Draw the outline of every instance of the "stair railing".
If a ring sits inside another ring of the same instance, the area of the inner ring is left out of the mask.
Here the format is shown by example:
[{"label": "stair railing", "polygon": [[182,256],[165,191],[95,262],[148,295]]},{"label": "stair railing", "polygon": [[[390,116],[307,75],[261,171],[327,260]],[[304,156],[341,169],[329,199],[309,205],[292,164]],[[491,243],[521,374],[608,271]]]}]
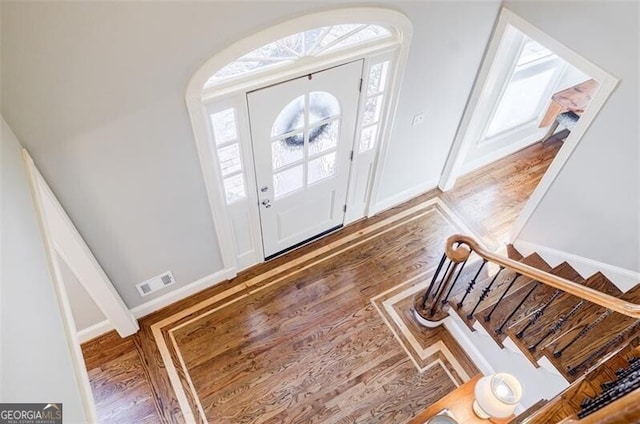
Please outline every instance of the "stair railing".
[{"label": "stair railing", "polygon": [[[456,274],[459,264],[465,264],[473,252],[482,259],[480,268],[473,279],[469,283],[465,295],[457,305],[459,309],[467,296],[473,288],[479,273],[487,262],[495,263],[501,269],[506,268],[516,272],[516,278],[523,276],[530,278],[535,283],[525,297],[529,296],[541,283],[570,294],[584,300],[636,319],[640,319],[640,305],[623,300],[583,285],[568,280],[487,250],[471,237],[459,234],[454,234],[447,239],[445,252],[428,288],[418,301],[416,309],[420,316],[428,321],[437,321],[443,319],[440,306],[445,303],[458,279],[460,272]],[[444,266],[446,259],[450,260],[445,272],[438,283],[439,272]],[[486,296],[486,292],[479,301],[480,303]],[[487,322],[490,318],[491,312],[485,319]],[[511,288],[510,284],[504,294]],[[504,325],[508,322],[509,318],[502,324]],[[442,299],[444,292],[446,297]],[[474,310],[478,307],[476,303]]]}]

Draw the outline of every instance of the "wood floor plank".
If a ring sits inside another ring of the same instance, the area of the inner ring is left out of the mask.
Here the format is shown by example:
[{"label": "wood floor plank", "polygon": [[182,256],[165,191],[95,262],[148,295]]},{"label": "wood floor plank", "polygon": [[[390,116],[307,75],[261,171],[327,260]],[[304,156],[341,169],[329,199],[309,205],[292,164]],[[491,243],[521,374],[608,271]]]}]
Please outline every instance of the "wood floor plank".
[{"label": "wood floor plank", "polygon": [[[281,257],[249,269],[233,279],[203,291],[140,320],[141,332],[124,340],[112,333],[85,344],[83,349],[101,422],[185,422],[184,416],[152,329],[165,322],[171,324],[161,328],[177,366],[183,361],[186,369],[177,370],[184,385],[188,377],[196,391],[188,400],[197,417],[194,401],[200,403],[208,421],[219,423],[271,423],[294,422],[351,423],[402,423],[452,390],[463,378],[440,350],[423,359],[424,371],[420,373],[370,299],[434,268],[440,258],[445,238],[455,229],[442,218],[442,208],[433,205],[428,214],[422,205],[439,196],[473,229],[488,238],[499,239],[514,220],[560,145],[552,143],[545,146],[533,146],[490,168],[461,179],[458,189],[445,195],[435,190],[367,220],[362,220],[324,238]],[[409,302],[393,306],[422,344],[446,343],[467,375],[477,369],[443,328],[429,333],[411,321]],[[342,251],[341,240],[349,240]],[[528,171],[516,176],[513,171]]]}]

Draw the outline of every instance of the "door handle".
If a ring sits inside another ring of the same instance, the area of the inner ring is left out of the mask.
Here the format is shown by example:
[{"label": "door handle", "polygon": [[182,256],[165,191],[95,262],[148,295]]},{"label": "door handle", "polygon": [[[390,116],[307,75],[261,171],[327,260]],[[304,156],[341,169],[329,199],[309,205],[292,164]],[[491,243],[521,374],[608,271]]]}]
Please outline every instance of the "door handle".
[{"label": "door handle", "polygon": [[267,199],[266,199],[261,202],[262,206],[263,205],[267,208],[271,207],[270,201]]},{"label": "door handle", "polygon": [[261,188],[260,191],[263,192],[267,192],[268,190],[268,186],[265,186]]}]

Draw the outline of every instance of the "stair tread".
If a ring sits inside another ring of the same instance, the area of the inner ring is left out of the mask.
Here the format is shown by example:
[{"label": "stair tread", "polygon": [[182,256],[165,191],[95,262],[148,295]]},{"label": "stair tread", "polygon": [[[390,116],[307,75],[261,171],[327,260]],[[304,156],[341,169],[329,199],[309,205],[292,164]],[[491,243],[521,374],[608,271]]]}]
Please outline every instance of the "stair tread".
[{"label": "stair tread", "polygon": [[581,409],[581,403],[588,397],[592,398],[602,393],[602,389],[601,384],[617,380],[615,371],[621,368],[626,368],[629,366],[628,357],[635,356],[638,352],[634,343],[640,342],[640,339],[637,338],[630,343],[622,347],[617,351],[602,359],[601,363],[579,378],[557,396],[550,400],[548,404],[537,412],[532,414],[530,422],[541,423],[554,422],[558,422],[574,415]]},{"label": "stair tread", "polygon": [[[613,312],[565,350],[560,357],[555,357],[552,352],[567,345],[581,328],[573,329],[543,349],[545,355],[563,375],[571,381],[596,363],[603,357],[619,349],[640,333],[640,328],[637,321],[630,317],[619,314]],[[569,370],[578,367],[577,373],[572,374]],[[592,356],[601,351],[597,357]]]},{"label": "stair tread", "polygon": [[627,301],[636,303],[640,302],[640,284],[637,284],[626,292],[620,295],[619,298],[620,298]]},{"label": "stair tread", "polygon": [[[473,276],[465,280],[456,294],[450,297],[449,304],[457,313],[469,328],[474,331],[473,325],[476,320],[474,316],[469,317],[475,306],[482,294],[483,289],[489,286],[493,280],[493,277],[497,274],[497,270],[489,275],[489,265],[485,265],[482,272],[478,277],[472,291],[465,297],[466,288],[471,280]],[[516,275],[515,271],[507,269],[503,269],[498,275],[486,297],[482,302],[477,310],[486,305],[493,304],[499,297]],[[510,244],[506,247],[510,256],[521,258],[521,262],[533,266],[537,266],[544,267],[546,264],[542,258],[536,253],[524,258]],[[511,289],[513,291],[528,281],[525,277],[520,277],[513,285]],[[462,307],[457,306],[464,299]],[[478,264],[475,269],[477,270]]]},{"label": "stair tread", "polygon": [[[535,310],[536,305],[545,299],[556,290],[543,284],[537,283],[530,279],[526,279],[517,290],[513,290],[500,302],[498,306],[493,312],[491,316],[491,320],[487,322],[486,318],[493,307],[493,304],[488,306],[483,310],[476,314],[476,317],[481,324],[500,345],[506,337],[506,332],[499,334],[497,330],[516,309],[515,314],[510,318],[508,323],[504,325],[503,331],[510,325],[518,321]],[[541,270],[549,272],[565,266],[564,263],[553,269],[547,264],[543,262]],[[527,295],[530,290],[534,290],[524,303],[516,310],[517,306]]]},{"label": "stair tread", "polygon": [[[600,305],[590,303],[581,313],[577,314],[570,326],[566,326],[566,330],[546,343],[546,347],[541,351],[555,366],[559,361],[552,355],[555,350],[563,346],[585,327],[594,322],[603,314],[608,310]],[[636,303],[640,302],[640,284],[637,284],[626,292],[617,296],[621,299]],[[605,328],[608,324],[603,322],[598,324],[598,327]],[[624,317],[619,314],[614,314],[610,316]],[[564,373],[564,370],[559,370]]]},{"label": "stair tread", "polygon": [[520,261],[524,259],[524,256],[512,245],[514,244],[507,244],[506,249],[508,258],[509,258],[516,261]]},{"label": "stair tread", "polygon": [[[489,289],[489,285],[491,285],[490,291],[488,291],[486,297],[481,301],[480,306],[495,302],[515,276],[516,272],[508,269],[504,269],[487,276],[475,284],[472,291],[468,296],[464,297],[464,292],[449,300],[449,304],[458,314],[469,327],[473,326],[475,319],[473,316],[469,316],[482,296],[483,290]],[[464,298],[464,302],[460,308],[458,305]],[[512,289],[518,287],[516,281]]]},{"label": "stair tread", "polygon": [[[544,313],[535,324],[529,327],[519,340],[515,335],[520,331],[524,329],[533,314],[510,327],[507,333],[513,337],[516,344],[521,345],[526,351],[526,355],[531,355],[531,359],[537,360],[543,356],[542,349],[546,343],[551,341],[551,337],[554,333],[559,335],[571,328],[572,328],[572,320],[580,318],[589,304],[586,300],[581,303],[581,299],[568,293],[564,293],[545,309]],[[618,296],[622,293],[607,277],[600,273],[594,274],[585,281],[576,273],[570,272],[560,276],[576,282],[581,283],[586,286],[614,296]],[[572,312],[572,315],[553,333],[548,332],[552,326],[558,323],[559,319],[566,316]],[[535,350],[532,351],[527,348],[536,345],[534,344],[539,343]]]},{"label": "stair tread", "polygon": [[[536,309],[531,313],[523,317],[520,321],[516,322],[506,329],[506,333],[532,363],[537,366],[537,359],[542,356],[539,350],[532,351],[528,349],[534,339],[525,338],[523,334],[521,339],[517,336],[520,330],[528,332],[524,334],[532,334],[537,327],[541,332],[545,331],[547,326],[556,322],[559,315],[556,314],[564,312],[563,306],[566,307],[573,303],[578,303],[578,299],[560,290],[553,290],[552,294],[535,306]],[[567,263],[563,263],[552,271],[554,275],[580,284],[584,284],[585,280],[576,270]],[[549,304],[534,325],[529,325],[530,321],[535,318],[535,315],[543,306]]]}]

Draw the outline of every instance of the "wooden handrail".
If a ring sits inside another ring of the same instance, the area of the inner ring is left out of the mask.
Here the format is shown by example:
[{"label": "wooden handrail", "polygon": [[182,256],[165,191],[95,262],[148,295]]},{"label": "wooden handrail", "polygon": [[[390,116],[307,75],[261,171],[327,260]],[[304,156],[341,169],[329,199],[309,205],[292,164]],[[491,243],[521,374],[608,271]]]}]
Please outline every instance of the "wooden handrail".
[{"label": "wooden handrail", "polygon": [[475,240],[469,236],[454,234],[447,239],[446,248],[446,254],[449,259],[457,263],[464,262],[470,255],[472,251],[482,258],[515,271],[534,280],[569,293],[580,298],[636,319],[640,319],[640,305],[622,300],[594,289],[576,283],[514,260],[496,254],[485,249]]}]

